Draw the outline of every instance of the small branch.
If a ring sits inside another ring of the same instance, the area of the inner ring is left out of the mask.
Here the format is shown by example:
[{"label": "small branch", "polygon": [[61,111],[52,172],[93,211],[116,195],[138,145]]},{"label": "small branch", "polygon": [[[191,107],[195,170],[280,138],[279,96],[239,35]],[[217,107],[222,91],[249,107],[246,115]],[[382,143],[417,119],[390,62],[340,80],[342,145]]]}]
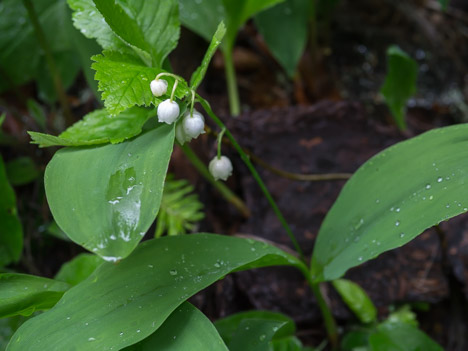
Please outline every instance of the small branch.
[{"label": "small branch", "polygon": [[179,145],[186,156],[191,162],[201,175],[213,185],[221,194],[226,200],[235,206],[244,217],[247,218],[250,216],[250,211],[243,201],[232,192],[224,183],[214,180],[206,166],[198,157],[193,151],[187,144],[183,145]]},{"label": "small branch", "polygon": [[67,126],[73,124],[73,119],[70,108],[68,103],[66,94],[54,59],[52,53],[52,51],[46,38],[34,8],[33,4],[31,0],[22,0],[24,5],[27,9],[28,15],[32,24],[40,46],[44,52],[46,60],[50,73],[51,74],[56,92],[63,111]]},{"label": "small branch", "polygon": [[[320,181],[326,181],[347,180],[352,177],[352,173],[337,173],[315,174],[307,174],[295,173],[282,170],[275,167],[269,164],[265,161],[251,152],[251,151],[244,148],[243,147],[243,151],[256,163],[262,167],[279,176],[290,180],[311,182]],[[218,133],[207,126],[205,128],[208,134],[212,134],[213,136],[218,137],[219,133]],[[223,137],[223,142],[228,145],[233,146],[231,142],[227,139]]]}]

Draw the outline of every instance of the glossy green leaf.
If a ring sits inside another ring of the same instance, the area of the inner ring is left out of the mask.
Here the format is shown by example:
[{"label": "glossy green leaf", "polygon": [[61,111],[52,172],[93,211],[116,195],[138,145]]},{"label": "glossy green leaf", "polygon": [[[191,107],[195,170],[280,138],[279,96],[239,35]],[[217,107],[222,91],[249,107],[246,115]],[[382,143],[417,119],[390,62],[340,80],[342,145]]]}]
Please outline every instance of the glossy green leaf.
[{"label": "glossy green leaf", "polygon": [[221,43],[226,31],[226,27],[222,21],[218,26],[218,27],[212,38],[211,42],[206,52],[201,64],[193,74],[190,81],[191,88],[195,91],[202,81],[205,75],[211,60],[218,47]]},{"label": "glossy green leaf", "polygon": [[285,0],[222,0],[225,8],[227,29],[226,38],[226,43],[228,47],[232,47],[237,33],[249,18],[272,6],[273,6]]},{"label": "glossy green leaf", "polygon": [[312,274],[315,281],[332,280],[340,277],[349,269],[377,256],[382,253],[405,244],[428,228],[452,217],[468,211],[468,166],[465,161],[468,156],[468,124],[464,124],[433,130],[411,139],[397,144],[383,151],[366,162],[347,183],[322,224],[314,249],[312,261]]},{"label": "glossy green leaf", "polygon": [[45,175],[45,189],[50,208],[55,220],[59,226],[73,241],[107,260],[115,261],[127,256],[136,246],[153,222],[158,212],[162,194],[164,181],[173,147],[174,137],[174,126],[164,125],[120,144],[112,144],[96,147],[66,148],[58,151],[47,167]]},{"label": "glossy green leaf", "polygon": [[287,336],[294,335],[295,331],[296,331],[294,321],[290,318],[281,313],[268,311],[254,310],[234,314],[219,320],[215,322],[215,326],[223,339],[227,344],[231,343],[233,337],[243,321],[248,320],[261,320],[277,322],[283,322],[281,329],[277,330],[275,337],[282,338]]},{"label": "glossy green leaf", "polygon": [[213,33],[215,33],[220,22],[225,21],[225,9],[221,0],[203,0],[200,4],[193,0],[179,0],[180,20],[183,25],[206,40],[207,41],[211,41]]},{"label": "glossy green leaf", "polygon": [[17,315],[30,315],[37,310],[44,310],[53,307],[62,296],[65,291],[69,288],[68,284],[32,275],[4,273],[0,275],[0,318]]},{"label": "glossy green leaf", "polygon": [[240,323],[229,344],[229,351],[270,351],[270,343],[274,335],[286,322],[282,321],[278,321],[261,319],[246,319]]},{"label": "glossy green leaf", "polygon": [[197,309],[189,303],[185,302],[174,311],[157,331],[142,341],[125,349],[125,351],[178,351],[182,350],[199,351],[229,351],[213,325],[207,317]]},{"label": "glossy green leaf", "polygon": [[352,330],[346,333],[341,340],[341,350],[346,351],[369,351],[368,344],[369,346],[369,337],[373,329],[361,328],[363,329]]},{"label": "glossy green leaf", "polygon": [[115,34],[106,22],[102,15],[95,6],[93,0],[66,0],[73,11],[72,17],[74,26],[85,36],[90,39],[94,39],[105,49],[118,51],[122,53],[135,54],[133,50],[120,38]]},{"label": "glossy green leaf", "polygon": [[291,78],[295,75],[298,63],[304,51],[308,37],[308,23],[311,2],[308,0],[287,0],[267,10],[260,13],[256,16],[255,22],[258,29],[272,53],[290,77]]},{"label": "glossy green leaf", "polygon": [[20,157],[8,162],[5,166],[8,179],[11,184],[16,186],[21,185],[27,184],[33,181],[39,177],[40,173],[36,165],[33,160],[29,157]]},{"label": "glossy green leaf", "polygon": [[22,226],[17,216],[15,193],[9,183],[2,158],[0,154],[0,238],[0,268],[14,261],[18,261],[21,255],[23,244],[23,237]]},{"label": "glossy green leaf", "polygon": [[110,116],[108,112],[104,109],[94,111],[88,114],[80,121],[76,123],[58,136],[59,137],[36,132],[28,132],[32,139],[32,143],[37,144],[41,147],[58,146],[76,146],[91,145],[109,143],[118,143],[131,138],[141,133],[143,126],[155,113],[143,108],[133,107],[115,116]]},{"label": "glossy green leaf", "polygon": [[[157,105],[163,100],[153,96],[150,87],[150,83],[162,70],[157,68],[147,67],[138,59],[132,56],[121,54],[117,52],[104,51],[103,55],[98,55],[93,57],[94,62],[92,68],[97,71],[95,77],[99,82],[99,90],[103,92],[102,97],[105,102],[105,106],[111,115],[117,115],[121,112],[135,105],[144,106]],[[185,82],[179,82],[175,95],[179,100],[190,93]],[[174,78],[165,76],[164,79],[168,81],[168,95],[173,91]]]},{"label": "glossy green leaf", "polygon": [[143,242],[131,255],[117,264],[104,263],[86,280],[69,290],[53,309],[26,322],[15,334],[8,348],[9,351],[23,350],[34,351],[38,350],[61,351],[72,345],[78,350],[99,351],[112,349],[117,350],[134,344],[153,334],[177,307],[190,297],[231,272],[245,269],[275,265],[291,265],[305,271],[304,265],[296,258],[270,245],[252,240],[233,237],[207,234],[194,234],[185,236],[164,237]]},{"label": "glossy green leaf", "polygon": [[56,280],[65,282],[71,285],[76,285],[90,276],[95,270],[104,261],[98,255],[84,253],[77,256],[70,261],[62,265],[59,271],[55,277]]},{"label": "glossy green leaf", "polygon": [[375,321],[377,316],[377,310],[373,303],[365,291],[357,284],[351,281],[343,279],[333,280],[333,285],[349,308],[350,308],[359,319],[363,323],[369,323]]},{"label": "glossy green leaf", "polygon": [[405,119],[406,109],[406,105],[409,98],[415,94],[416,90],[416,85],[418,70],[418,66],[415,60],[414,60],[397,46],[391,46],[387,51],[387,73],[381,92],[385,99],[399,128],[403,130],[406,129],[406,123]]},{"label": "glossy green leaf", "polygon": [[270,350],[273,351],[313,351],[315,350],[311,347],[304,347],[302,343],[297,337],[293,336],[289,336],[284,338],[278,339],[273,339],[270,344]]},{"label": "glossy green leaf", "polygon": [[204,38],[205,40],[210,41],[220,22],[225,20],[226,28],[226,40],[224,43],[226,47],[232,48],[236,36],[238,31],[250,17],[284,0],[203,0],[199,3],[192,0],[179,0],[180,10],[180,17],[182,24]]},{"label": "glossy green leaf", "polygon": [[423,332],[417,328],[407,324],[393,323],[386,322],[378,326],[376,331],[370,335],[369,340],[370,351],[415,351],[419,350],[424,351],[443,351],[443,348],[429,337]]}]

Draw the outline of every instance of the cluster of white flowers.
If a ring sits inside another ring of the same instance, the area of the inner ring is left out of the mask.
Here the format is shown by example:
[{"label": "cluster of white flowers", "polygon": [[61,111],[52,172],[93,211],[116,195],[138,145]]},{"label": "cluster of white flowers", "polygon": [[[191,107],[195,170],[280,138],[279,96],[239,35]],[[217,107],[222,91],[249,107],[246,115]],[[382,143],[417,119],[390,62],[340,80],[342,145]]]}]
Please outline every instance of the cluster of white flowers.
[{"label": "cluster of white flowers", "polygon": [[[203,115],[194,108],[191,113],[189,109],[178,122],[177,120],[180,114],[180,108],[178,104],[171,99],[166,99],[158,105],[157,112],[159,122],[164,123],[171,124],[177,121],[176,130],[176,138],[181,145],[194,139],[204,133],[205,121]],[[231,161],[225,156],[216,156],[209,162],[209,171],[215,180],[226,180],[232,174],[233,168]],[[150,88],[154,96],[159,97],[167,93],[168,81],[157,78],[150,82]]]}]

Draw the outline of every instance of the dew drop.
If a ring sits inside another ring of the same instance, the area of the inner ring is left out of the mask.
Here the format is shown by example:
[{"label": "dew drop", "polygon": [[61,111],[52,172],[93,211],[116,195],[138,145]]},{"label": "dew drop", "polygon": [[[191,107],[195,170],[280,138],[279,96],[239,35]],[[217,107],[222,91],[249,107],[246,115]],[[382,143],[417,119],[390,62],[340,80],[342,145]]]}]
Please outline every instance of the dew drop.
[{"label": "dew drop", "polygon": [[87,341],[92,341],[97,340],[93,337],[91,337],[87,339],[89,340]]},{"label": "dew drop", "polygon": [[400,208],[396,208],[395,211],[396,212],[400,212]]},{"label": "dew drop", "polygon": [[401,238],[405,237],[405,233],[400,233],[399,237]]},{"label": "dew drop", "polygon": [[430,184],[426,184],[425,188],[428,189],[432,188],[431,187],[431,185]]},{"label": "dew drop", "polygon": [[443,178],[442,177],[438,177],[437,180],[438,184],[439,183],[443,181]]},{"label": "dew drop", "polygon": [[177,275],[177,270],[174,269],[169,271],[170,275],[174,276]]},{"label": "dew drop", "polygon": [[398,219],[395,223],[395,226],[399,226],[400,225],[400,221]]},{"label": "dew drop", "polygon": [[359,258],[358,256],[358,261],[361,261],[359,262],[363,261],[363,257],[361,255]]},{"label": "dew drop", "polygon": [[262,334],[263,335],[260,335],[259,339],[261,340],[259,341],[264,341],[266,339],[266,335]]}]

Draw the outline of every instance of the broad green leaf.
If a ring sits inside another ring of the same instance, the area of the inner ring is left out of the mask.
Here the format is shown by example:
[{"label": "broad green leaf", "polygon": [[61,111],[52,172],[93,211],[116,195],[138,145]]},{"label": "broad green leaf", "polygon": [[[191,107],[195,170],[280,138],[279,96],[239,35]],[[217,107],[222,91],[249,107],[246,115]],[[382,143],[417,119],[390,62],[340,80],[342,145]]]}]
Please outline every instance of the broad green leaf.
[{"label": "broad green leaf", "polygon": [[0,318],[17,315],[23,315],[27,316],[32,314],[35,310],[44,310],[53,307],[62,296],[65,291],[69,288],[68,284],[32,275],[4,273],[0,275]]},{"label": "broad green leaf", "polygon": [[270,344],[270,350],[273,351],[313,351],[315,350],[311,347],[304,347],[302,343],[297,337],[293,336],[283,338],[279,339],[273,339]]},{"label": "broad green leaf", "polygon": [[48,165],[45,174],[45,189],[50,208],[55,220],[59,226],[73,241],[107,260],[115,261],[127,256],[136,246],[153,222],[158,212],[162,194],[164,181],[173,147],[174,137],[174,126],[163,125],[136,138],[122,143],[95,147],[67,148],[58,151]]},{"label": "broad green leaf", "polygon": [[[48,84],[52,81],[48,67],[44,63],[44,56],[29,18],[26,9],[21,1],[13,0],[3,0],[0,4],[0,67],[3,72],[0,81],[0,91],[4,91],[14,85],[23,84],[33,79],[42,77],[41,84]],[[61,80],[70,84],[65,84],[65,88],[69,87],[71,83],[68,77],[79,69],[79,65],[77,61],[65,59],[74,52],[73,42],[70,35],[74,30],[70,18],[69,10],[64,0],[41,0],[43,1],[32,1],[40,24],[51,48],[52,54],[57,66],[62,68],[68,62],[68,70]]]},{"label": "broad green leaf", "polygon": [[212,38],[211,42],[206,52],[201,65],[197,69],[193,74],[190,81],[191,89],[196,90],[202,81],[206,73],[209,64],[213,56],[221,42],[225,34],[226,30],[225,26],[222,21],[218,26],[218,27]]},{"label": "broad green leaf", "polygon": [[256,25],[273,55],[291,78],[295,75],[298,63],[302,55],[306,45],[308,37],[308,24],[311,2],[308,0],[287,0],[265,11],[258,14],[255,19]]},{"label": "broad green leaf", "polygon": [[104,18],[94,5],[93,0],[66,0],[73,11],[72,17],[74,26],[85,36],[90,39],[95,39],[104,49],[117,51],[129,54],[134,54],[134,51],[121,39],[115,34],[106,22]]},{"label": "broad green leaf", "polygon": [[32,159],[28,157],[20,157],[8,162],[5,166],[8,179],[10,183],[15,186],[18,185],[23,185],[31,182],[38,178],[40,174],[38,168]]},{"label": "broad green leaf", "polygon": [[185,302],[175,310],[164,322],[162,326],[154,333],[142,341],[125,349],[125,351],[178,351],[182,350],[199,351],[229,351],[213,325],[206,316],[188,302]]},{"label": "broad green leaf", "polygon": [[207,41],[211,41],[213,33],[215,33],[220,22],[225,21],[225,9],[221,0],[202,0],[201,4],[193,0],[179,0],[179,4],[180,20],[183,25],[206,40]]},{"label": "broad green leaf", "polygon": [[246,319],[240,323],[229,344],[229,351],[270,351],[270,343],[277,330],[284,326],[287,322],[262,319]]},{"label": "broad green leaf", "polygon": [[241,323],[246,320],[263,320],[277,322],[283,322],[282,328],[278,330],[275,337],[282,338],[294,334],[296,330],[295,325],[293,320],[283,314],[276,312],[256,310],[233,314],[215,322],[215,326],[223,339],[228,344],[231,342],[234,335],[239,328]]},{"label": "broad green leaf", "polygon": [[225,8],[227,29],[226,38],[226,43],[228,47],[232,47],[236,36],[239,30],[249,18],[272,6],[285,0],[222,0]]},{"label": "broad green leaf", "polygon": [[15,193],[9,183],[2,158],[0,154],[0,236],[0,268],[14,261],[18,261],[21,255],[23,244],[23,237],[22,226],[17,216]]},{"label": "broad green leaf", "polygon": [[468,156],[468,123],[433,130],[411,139],[397,144],[383,151],[366,162],[347,183],[322,224],[314,249],[312,261],[312,274],[315,281],[333,280],[343,275],[347,270],[379,255],[384,252],[404,245],[428,228],[452,217],[468,211],[468,166],[465,161]]},{"label": "broad green leaf", "polygon": [[87,279],[68,291],[53,309],[34,318],[24,324],[13,337],[8,349],[10,351],[22,350],[34,351],[38,350],[61,351],[72,345],[78,350],[97,351],[114,349],[119,350],[142,340],[154,333],[177,307],[191,296],[233,271],[276,265],[291,265],[305,271],[304,265],[296,258],[270,245],[252,240],[233,237],[207,234],[194,234],[185,236],[164,237],[143,242],[131,255],[117,264],[104,263]]},{"label": "broad green leaf", "polygon": [[226,39],[222,47],[232,48],[236,36],[238,31],[249,18],[271,6],[272,6],[284,0],[203,0],[199,3],[192,0],[179,0],[180,12],[180,17],[182,24],[204,38],[205,40],[210,41],[220,22],[225,20],[226,26]]},{"label": "broad green leaf", "polygon": [[387,51],[387,73],[381,92],[385,99],[399,128],[403,130],[406,129],[406,123],[405,119],[406,109],[406,105],[409,98],[415,94],[416,90],[416,85],[418,70],[418,65],[412,58],[398,47],[396,46],[391,46]]},{"label": "broad green leaf", "polygon": [[[103,55],[98,55],[93,57],[94,62],[92,68],[97,71],[95,77],[99,82],[99,90],[103,92],[102,97],[105,102],[105,106],[111,115],[117,115],[121,112],[135,105],[143,106],[158,105],[162,100],[153,96],[150,87],[150,83],[162,70],[157,68],[147,67],[139,59],[129,55],[121,54],[117,52],[104,51]],[[179,82],[176,91],[175,96],[180,99],[190,93],[185,82]],[[171,77],[165,76],[164,79],[168,81],[168,86],[167,95],[171,93],[173,86],[175,80]]]},{"label": "broad green leaf", "polygon": [[369,340],[370,351],[443,351],[443,348],[423,332],[417,328],[407,324],[393,323],[386,322],[378,326],[376,331],[370,335]]},{"label": "broad green leaf", "polygon": [[377,310],[373,303],[369,297],[363,289],[357,284],[351,281],[343,279],[333,280],[333,285],[349,308],[352,310],[362,323],[369,323],[375,321],[377,316]]},{"label": "broad green leaf", "polygon": [[84,253],[77,256],[70,261],[62,265],[59,271],[55,277],[56,280],[65,282],[71,285],[76,285],[87,278],[92,274],[99,265],[103,263],[103,260],[99,256],[91,254]]},{"label": "broad green leaf", "polygon": [[110,116],[105,109],[96,110],[86,115],[83,119],[67,129],[57,137],[37,132],[29,132],[32,139],[32,143],[39,144],[40,147],[59,146],[78,146],[111,143],[115,144],[131,138],[141,133],[143,126],[154,113],[143,108],[133,107],[115,116]]}]

